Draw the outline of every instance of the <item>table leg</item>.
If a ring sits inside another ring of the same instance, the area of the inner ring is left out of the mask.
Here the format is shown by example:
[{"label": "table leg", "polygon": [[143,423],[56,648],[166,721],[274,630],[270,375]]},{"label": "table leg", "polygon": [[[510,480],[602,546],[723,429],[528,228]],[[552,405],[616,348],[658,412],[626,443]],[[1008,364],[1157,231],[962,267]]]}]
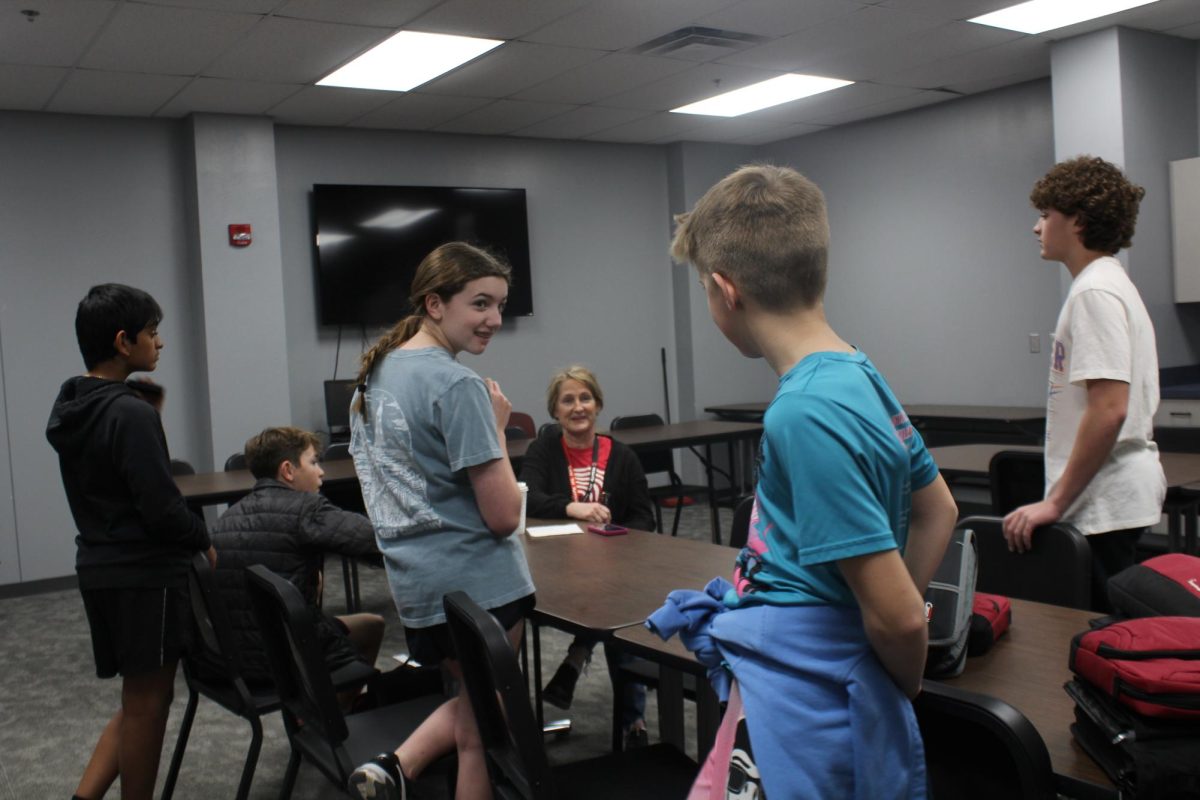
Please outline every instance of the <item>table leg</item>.
[{"label": "table leg", "polygon": [[683,710],[683,677],[681,671],[660,665],[659,669],[658,698],[658,711],[660,736],[662,740],[677,747],[681,752],[685,751],[684,717]]},{"label": "table leg", "polygon": [[721,541],[720,525],[719,516],[712,464],[712,452],[711,443],[705,443],[705,463],[706,483],[708,490],[712,543],[720,545]]},{"label": "table leg", "polygon": [[1197,555],[1198,511],[1198,504],[1200,504],[1200,497],[1187,504],[1184,520],[1185,531],[1184,536],[1183,552],[1193,555]]},{"label": "table leg", "polygon": [[542,696],[541,658],[540,635],[540,626],[536,623],[531,622],[533,635],[534,685],[534,704],[537,722],[540,727],[544,727],[544,718]]},{"label": "table leg", "polygon": [[720,703],[708,680],[698,676],[696,680],[697,686],[696,694],[697,714],[697,734],[698,762],[703,763],[714,742],[721,720]]}]

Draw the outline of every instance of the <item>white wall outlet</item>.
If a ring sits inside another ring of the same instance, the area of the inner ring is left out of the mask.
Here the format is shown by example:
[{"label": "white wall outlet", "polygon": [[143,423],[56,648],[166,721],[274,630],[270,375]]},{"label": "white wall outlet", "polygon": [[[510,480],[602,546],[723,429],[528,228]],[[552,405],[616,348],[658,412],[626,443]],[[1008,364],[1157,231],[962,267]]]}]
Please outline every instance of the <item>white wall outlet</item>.
[{"label": "white wall outlet", "polygon": [[1041,352],[1041,337],[1039,333],[1035,332],[1029,334],[1029,353],[1036,354]]}]

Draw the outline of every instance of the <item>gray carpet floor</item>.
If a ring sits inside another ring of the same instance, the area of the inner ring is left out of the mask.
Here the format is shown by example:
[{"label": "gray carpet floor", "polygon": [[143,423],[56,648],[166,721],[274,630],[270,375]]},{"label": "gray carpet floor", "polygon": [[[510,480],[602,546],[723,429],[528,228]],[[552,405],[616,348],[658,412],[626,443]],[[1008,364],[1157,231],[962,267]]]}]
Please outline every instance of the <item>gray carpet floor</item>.
[{"label": "gray carpet floor", "polygon": [[[0,599],[0,800],[70,798],[101,730],[119,704],[120,681],[96,679],[88,629],[77,590]],[[233,798],[251,733],[246,722],[201,698],[175,794],[176,798]],[[546,737],[546,749],[552,763],[564,763],[609,752],[611,731],[611,689],[602,653],[599,649],[588,672],[581,678],[569,713],[546,706],[547,721],[569,716],[573,727],[566,736]],[[290,750],[278,713],[264,719],[264,741],[250,797],[263,800],[277,797]],[[382,614],[389,623],[378,666],[385,670],[393,667],[392,655],[405,649],[402,629],[396,617],[382,570],[359,568],[364,609]],[[293,796],[299,800],[346,796],[313,767],[302,765]],[[180,671],[158,778],[160,790],[173,748],[187,693]],[[543,675],[547,681],[564,654],[571,637],[551,629],[542,629]],[[679,536],[709,540],[708,509],[692,507],[684,510]],[[335,613],[344,606],[338,561],[330,561],[326,594],[327,607]],[[656,740],[657,720],[654,692],[649,693],[646,713],[651,742]],[[445,797],[444,786],[423,781],[421,797]],[[688,703],[689,753],[695,758],[694,724]],[[731,512],[722,509],[722,530],[728,532]],[[120,796],[116,786],[108,797]]]}]

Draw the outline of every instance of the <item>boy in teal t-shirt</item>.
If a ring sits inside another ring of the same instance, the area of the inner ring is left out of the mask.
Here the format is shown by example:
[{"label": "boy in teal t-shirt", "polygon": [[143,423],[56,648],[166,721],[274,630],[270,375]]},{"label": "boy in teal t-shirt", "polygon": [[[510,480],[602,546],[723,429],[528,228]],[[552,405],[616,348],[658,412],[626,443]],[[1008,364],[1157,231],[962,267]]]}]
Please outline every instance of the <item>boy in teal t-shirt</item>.
[{"label": "boy in teal t-shirt", "polygon": [[765,415],[761,465],[747,546],[738,557],[726,612],[713,620],[711,632],[739,687],[755,759],[767,797],[925,797],[923,751],[909,699],[919,693],[928,642],[923,595],[949,541],[957,515],[957,507],[922,442],[884,380],[865,355],[841,339],[826,321],[823,306],[829,233],[823,196],[816,186],[792,169],[758,165],[739,169],[711,188],[689,213],[679,216],[672,255],[696,266],[716,327],[747,357],[764,358],[779,377],[779,388]]}]

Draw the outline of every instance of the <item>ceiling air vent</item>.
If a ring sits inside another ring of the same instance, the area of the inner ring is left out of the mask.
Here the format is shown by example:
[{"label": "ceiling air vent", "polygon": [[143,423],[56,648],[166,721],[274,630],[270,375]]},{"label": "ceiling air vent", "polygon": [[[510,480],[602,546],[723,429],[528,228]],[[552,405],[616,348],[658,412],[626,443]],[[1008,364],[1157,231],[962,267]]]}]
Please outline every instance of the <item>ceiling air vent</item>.
[{"label": "ceiling air vent", "polygon": [[695,26],[680,29],[630,49],[635,54],[665,57],[700,62],[711,60],[770,41],[769,37]]}]

